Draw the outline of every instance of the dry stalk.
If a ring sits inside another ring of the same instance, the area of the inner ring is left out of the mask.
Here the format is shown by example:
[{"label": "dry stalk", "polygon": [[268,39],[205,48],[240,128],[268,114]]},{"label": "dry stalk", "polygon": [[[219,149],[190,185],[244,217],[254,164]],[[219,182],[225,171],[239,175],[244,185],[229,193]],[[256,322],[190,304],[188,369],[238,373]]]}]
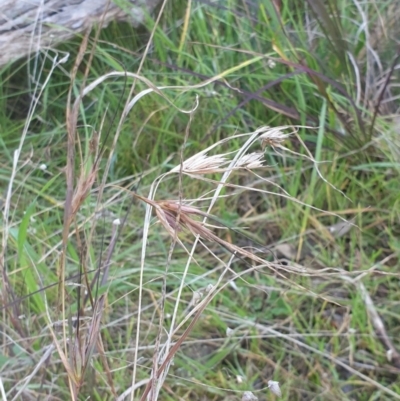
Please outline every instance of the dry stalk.
[{"label": "dry stalk", "polygon": [[[75,187],[75,163],[76,129],[78,121],[79,106],[80,102],[76,100],[71,108],[71,103],[73,82],[77,74],[78,69],[82,62],[87,49],[90,30],[88,30],[82,41],[78,55],[71,74],[71,83],[68,95],[68,104],[66,116],[68,136],[66,176],[67,189],[64,210],[64,220],[62,238],[62,249],[58,272],[59,280],[59,303],[61,307],[62,321],[66,323],[65,276],[66,251],[71,225],[78,211],[91,191],[97,176],[100,158],[98,154],[88,173],[85,172],[85,165],[81,167],[79,177]],[[76,330],[74,334],[71,319],[70,320],[70,339],[67,345],[66,325],[63,324],[63,351],[61,358],[67,372],[70,386],[71,396],[76,399],[83,384],[85,373],[98,340],[101,318],[105,300],[103,295],[94,302],[92,319],[87,334],[83,332],[80,326],[80,317],[78,313]],[[81,92],[78,100],[82,98],[86,80],[89,74],[90,68],[94,53],[93,48],[86,66]],[[93,153],[93,146],[97,148],[97,133],[90,144]],[[78,227],[76,233],[79,245],[80,243]],[[81,251],[85,254],[85,246],[81,247]],[[82,256],[81,263],[86,259]]]},{"label": "dry stalk", "polygon": [[400,355],[392,341],[388,335],[384,323],[375,307],[374,303],[370,295],[364,285],[361,281],[357,281],[356,285],[360,293],[373,326],[377,332],[377,336],[381,341],[386,348],[387,352],[388,361],[394,363],[392,364],[398,368],[400,368]]},{"label": "dry stalk", "polygon": [[133,196],[141,200],[150,205],[154,209],[159,222],[160,222],[172,238],[177,238],[177,241],[184,247],[182,242],[177,235],[181,232],[189,232],[195,236],[207,241],[219,244],[233,254],[240,258],[247,258],[258,264],[268,268],[278,275],[285,279],[289,279],[282,273],[285,271],[292,273],[299,273],[304,274],[307,270],[299,266],[283,266],[267,262],[262,258],[252,252],[235,245],[222,239],[212,232],[204,223],[194,219],[192,216],[200,216],[215,219],[213,216],[198,209],[192,206],[185,205],[175,201],[170,200],[166,201],[154,201],[134,193]]},{"label": "dry stalk", "polygon": [[[314,274],[301,266],[283,266],[269,262],[249,251],[224,240],[214,233],[206,223],[207,218],[214,219],[210,212],[223,187],[230,186],[244,190],[249,188],[227,183],[228,178],[232,172],[241,169],[249,170],[264,181],[268,180],[255,174],[252,170],[263,166],[263,153],[247,153],[249,149],[256,141],[260,141],[263,149],[268,146],[275,150],[281,150],[296,153],[282,145],[284,141],[291,135],[295,134],[298,127],[287,126],[274,128],[261,127],[252,133],[235,135],[229,138],[225,138],[186,160],[158,178],[152,185],[148,197],[144,197],[134,193],[133,196],[147,204],[143,238],[142,257],[142,272],[145,254],[151,211],[153,209],[157,218],[174,241],[176,241],[186,250],[184,245],[178,235],[185,232],[191,234],[196,238],[189,253],[189,258],[182,277],[179,289],[167,342],[164,347],[165,357],[159,361],[161,365],[154,370],[145,392],[140,400],[154,399],[155,389],[159,390],[167,374],[173,356],[189,332],[185,330],[178,343],[171,344],[172,336],[176,335],[178,330],[182,325],[175,326],[178,306],[189,265],[193,259],[196,246],[200,241],[207,249],[206,242],[216,243],[225,248],[236,257],[254,262],[253,269],[267,268],[274,273],[303,291],[323,299],[328,302],[332,301],[316,294],[292,281],[285,272],[306,275]],[[190,205],[182,203],[182,196],[178,201],[166,200],[155,200],[155,194],[160,183],[167,175],[176,173],[218,184],[206,213]],[[245,144],[237,151],[209,156],[208,153],[217,146],[230,140],[246,136],[250,136]],[[219,181],[203,177],[210,173],[224,173]],[[300,201],[295,199],[283,190],[284,194],[275,194],[305,205]],[[195,308],[197,313],[202,313],[204,306],[203,302]],[[196,314],[188,329],[190,330],[198,318]],[[252,188],[253,191],[274,194],[264,190]],[[305,157],[315,164],[319,163],[310,157]],[[233,158],[228,156],[235,153]],[[183,321],[187,322],[188,317]],[[287,133],[290,128],[291,132]]]}]

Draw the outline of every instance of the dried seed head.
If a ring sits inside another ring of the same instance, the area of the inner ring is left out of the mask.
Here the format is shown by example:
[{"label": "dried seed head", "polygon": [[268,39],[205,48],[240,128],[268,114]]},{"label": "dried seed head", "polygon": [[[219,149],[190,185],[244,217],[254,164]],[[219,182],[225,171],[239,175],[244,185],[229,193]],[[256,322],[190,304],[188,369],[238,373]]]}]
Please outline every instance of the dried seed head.
[{"label": "dried seed head", "polygon": [[182,166],[180,165],[176,166],[170,171],[179,173],[181,170],[186,173],[197,174],[203,174],[217,172],[221,169],[223,165],[227,163],[228,159],[220,155],[207,156],[207,154],[196,154],[183,162]]},{"label": "dried seed head", "polygon": [[244,168],[249,169],[253,169],[261,167],[263,167],[263,162],[264,154],[255,152],[253,153],[247,154],[240,158],[237,162],[236,167]]},{"label": "dried seed head", "polygon": [[264,151],[266,146],[277,147],[281,147],[282,143],[291,135],[291,133],[287,134],[282,131],[290,127],[284,126],[286,127],[275,127],[277,128],[263,127],[259,128],[256,132],[262,133],[259,138],[261,142],[261,146]]},{"label": "dried seed head", "polygon": [[166,210],[172,213],[176,213],[187,214],[204,215],[204,213],[200,210],[194,207],[183,204],[176,201],[160,201],[156,203],[164,210]]},{"label": "dried seed head", "polygon": [[252,392],[248,391],[244,392],[242,397],[242,401],[257,401],[258,399]]},{"label": "dried seed head", "polygon": [[283,396],[282,395],[279,384],[279,382],[274,381],[270,380],[269,382],[268,380],[268,387],[272,393],[279,397]]},{"label": "dried seed head", "polygon": [[158,218],[161,223],[171,235],[175,235],[176,232],[181,230],[182,229],[177,220],[177,216],[175,213],[171,213],[171,212],[162,208],[155,208],[155,211]]},{"label": "dried seed head", "polygon": [[[215,238],[212,232],[200,222],[191,218],[191,215],[205,216],[206,214],[195,207],[184,205],[174,201],[157,201],[159,202],[152,201],[151,204],[154,208],[156,214],[161,224],[165,227],[169,234],[173,235],[185,228],[195,235],[200,235],[202,238],[210,240]],[[142,200],[148,201],[141,197]]]}]

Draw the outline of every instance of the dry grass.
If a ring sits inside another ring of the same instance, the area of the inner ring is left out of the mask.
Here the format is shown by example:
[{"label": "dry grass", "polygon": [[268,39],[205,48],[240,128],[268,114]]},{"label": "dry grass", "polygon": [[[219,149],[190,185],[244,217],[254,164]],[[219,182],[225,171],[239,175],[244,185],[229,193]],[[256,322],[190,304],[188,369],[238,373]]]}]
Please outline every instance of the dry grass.
[{"label": "dry grass", "polygon": [[[346,77],[349,59],[355,70],[356,97],[346,88],[308,66],[309,58],[301,60],[297,48],[274,43],[275,58],[259,50],[233,50],[245,58],[193,84],[162,84],[145,69],[167,5],[164,1],[145,46],[136,72],[115,70],[96,76],[99,36],[85,35],[69,75],[64,137],[60,148],[66,165],[50,172],[31,161],[40,150],[27,151],[30,130],[51,79],[64,60],[54,59],[41,86],[34,88],[31,107],[12,157],[3,207],[2,251],[0,255],[2,314],[0,369],[0,393],[2,400],[35,399],[116,399],[249,400],[279,397],[290,399],[365,399],[400,399],[393,376],[398,374],[400,358],[394,333],[397,301],[392,285],[398,276],[393,267],[398,261],[395,236],[397,226],[388,224],[398,216],[386,215],[379,204],[351,203],[358,195],[375,194],[370,188],[381,183],[387,191],[381,202],[387,207],[394,192],[389,188],[396,179],[396,163],[391,161],[391,171],[357,186],[352,163],[360,151],[340,155],[335,148],[344,129],[348,135],[343,143],[367,123],[370,136],[364,147],[376,158],[362,173],[381,162],[387,154],[398,155],[389,136],[380,139],[375,131],[386,124],[379,114],[382,101],[396,99],[390,94],[397,58],[380,83],[365,85],[355,57],[340,61],[338,68]],[[255,130],[224,128],[223,134],[213,135],[213,125],[200,121],[204,97],[220,84],[234,96],[246,95],[236,80],[258,66],[286,69],[267,85],[277,85],[289,78],[318,94],[319,115],[309,112],[300,93],[298,109],[261,97],[261,87],[245,96],[273,112],[271,121]],[[143,163],[136,174],[115,178],[115,161],[125,149],[121,144],[125,131],[133,126],[131,116],[136,111],[134,125],[139,115],[148,124],[162,111],[173,115],[181,131],[173,136],[175,151],[154,150],[143,124],[132,141],[134,152],[145,139],[152,151],[137,158]],[[115,116],[108,118],[108,101],[103,99],[105,111],[92,127],[87,121],[91,101],[118,81],[124,81]],[[363,234],[373,227],[386,234],[386,248],[367,255]],[[183,18],[178,57],[183,57],[193,4],[189,1]],[[344,43],[335,39],[337,26],[333,24],[326,35],[337,52]],[[282,23],[284,8],[279,5],[268,21],[272,33],[274,19]],[[372,75],[373,62],[366,56],[366,78]],[[40,234],[29,230],[36,220],[41,221]],[[392,299],[386,306],[377,295],[381,292]],[[49,174],[36,186],[35,173]],[[372,87],[380,87],[380,95],[372,100]],[[302,120],[297,124],[286,124],[287,117]],[[200,356],[188,357],[203,346],[205,350]],[[317,251],[308,251],[310,239],[315,242]],[[318,15],[320,1],[310,1]],[[311,43],[314,33],[308,25],[307,36]],[[150,110],[154,96],[161,102]],[[207,49],[223,50],[212,42]],[[108,55],[105,59],[111,66],[115,60]],[[360,3],[354,2],[365,21]],[[322,151],[326,144],[336,152]],[[366,220],[371,212],[380,218]],[[309,81],[296,80],[302,73]],[[325,127],[333,133],[327,140]],[[157,152],[158,164],[150,159]],[[387,141],[385,152],[379,147]],[[141,114],[142,103],[148,108]],[[262,4],[260,15],[266,15]]]}]

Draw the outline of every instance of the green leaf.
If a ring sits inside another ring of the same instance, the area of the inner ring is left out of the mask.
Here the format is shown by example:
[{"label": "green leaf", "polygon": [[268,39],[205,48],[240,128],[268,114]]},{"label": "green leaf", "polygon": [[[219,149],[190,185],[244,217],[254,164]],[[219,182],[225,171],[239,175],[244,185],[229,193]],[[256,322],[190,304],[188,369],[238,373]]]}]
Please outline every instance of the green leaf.
[{"label": "green leaf", "polygon": [[18,232],[17,242],[18,246],[18,254],[21,259],[23,256],[23,249],[26,241],[28,226],[29,228],[30,218],[34,211],[36,201],[33,201],[28,207],[25,212],[24,216],[19,227]]}]

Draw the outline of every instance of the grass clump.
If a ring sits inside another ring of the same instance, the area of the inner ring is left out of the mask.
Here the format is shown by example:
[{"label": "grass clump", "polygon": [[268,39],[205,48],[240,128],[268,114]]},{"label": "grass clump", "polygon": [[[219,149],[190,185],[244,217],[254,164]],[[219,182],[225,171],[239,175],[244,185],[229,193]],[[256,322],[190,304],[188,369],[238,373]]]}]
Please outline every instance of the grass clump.
[{"label": "grass clump", "polygon": [[126,24],[116,24],[63,45],[56,51],[43,52],[33,60],[3,67],[0,100],[2,207],[0,393],[3,400],[34,399],[246,400],[257,399],[398,400],[399,346],[395,331],[398,326],[399,194],[399,160],[396,74],[398,59],[392,16],[400,12],[394,5],[351,2],[283,2],[170,2],[161,13],[161,20],[149,18],[138,32]]}]

